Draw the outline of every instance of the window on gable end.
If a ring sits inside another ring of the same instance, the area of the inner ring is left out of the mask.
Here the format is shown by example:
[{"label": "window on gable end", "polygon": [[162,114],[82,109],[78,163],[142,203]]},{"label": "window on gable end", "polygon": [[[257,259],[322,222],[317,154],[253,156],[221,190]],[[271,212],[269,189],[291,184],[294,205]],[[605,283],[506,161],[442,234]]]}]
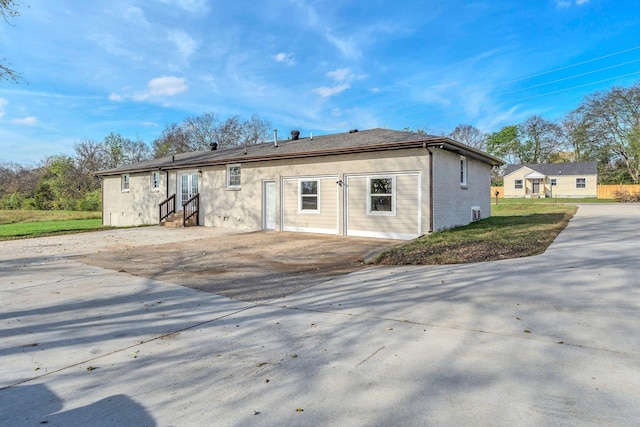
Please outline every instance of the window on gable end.
[{"label": "window on gable end", "polygon": [[121,191],[124,192],[128,192],[130,188],[130,175],[128,174],[123,174],[121,177]]},{"label": "window on gable end", "polygon": [[462,186],[466,186],[467,184],[467,158],[464,156],[460,156],[460,185]]}]

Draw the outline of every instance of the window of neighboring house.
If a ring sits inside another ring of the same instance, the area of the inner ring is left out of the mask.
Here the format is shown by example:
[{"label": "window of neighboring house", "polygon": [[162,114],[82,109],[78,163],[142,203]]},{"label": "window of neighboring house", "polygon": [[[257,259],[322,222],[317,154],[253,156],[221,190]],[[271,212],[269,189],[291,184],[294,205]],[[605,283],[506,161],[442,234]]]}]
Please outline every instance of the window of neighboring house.
[{"label": "window of neighboring house", "polygon": [[299,186],[299,211],[305,213],[320,213],[319,190],[319,180],[301,180]]},{"label": "window of neighboring house", "polygon": [[552,186],[556,186],[557,184],[557,179],[552,178],[551,180],[550,178],[550,185]]},{"label": "window of neighboring house", "polygon": [[586,188],[586,178],[576,178],[576,188]]},{"label": "window of neighboring house", "polygon": [[367,213],[373,215],[395,215],[395,181],[393,177],[371,177],[368,179],[367,196]]},{"label": "window of neighboring house", "polygon": [[522,189],[523,187],[523,180],[516,180],[514,181],[515,185],[514,188],[517,189]]},{"label": "window of neighboring house", "polygon": [[124,192],[128,192],[130,188],[130,175],[128,174],[123,174],[121,177],[121,191]]},{"label": "window of neighboring house", "polygon": [[460,185],[462,186],[466,186],[467,184],[467,160],[465,156],[460,156]]},{"label": "window of neighboring house", "polygon": [[227,188],[240,188],[241,184],[241,166],[238,164],[234,165],[229,165],[227,168]]},{"label": "window of neighboring house", "polygon": [[151,172],[151,191],[155,190],[156,191],[160,189],[160,172],[158,171],[155,171]]}]

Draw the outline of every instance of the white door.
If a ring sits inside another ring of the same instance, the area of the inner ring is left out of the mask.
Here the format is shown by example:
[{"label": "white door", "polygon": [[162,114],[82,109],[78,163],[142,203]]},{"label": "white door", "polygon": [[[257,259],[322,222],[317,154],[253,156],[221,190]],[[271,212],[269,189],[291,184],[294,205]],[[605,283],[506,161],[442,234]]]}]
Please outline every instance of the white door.
[{"label": "white door", "polygon": [[179,175],[178,188],[178,202],[175,210],[181,211],[184,203],[197,194],[198,194],[199,190],[198,173],[194,173],[190,172]]},{"label": "white door", "polygon": [[275,230],[276,226],[276,189],[274,181],[265,181],[263,187],[263,228],[266,230]]}]

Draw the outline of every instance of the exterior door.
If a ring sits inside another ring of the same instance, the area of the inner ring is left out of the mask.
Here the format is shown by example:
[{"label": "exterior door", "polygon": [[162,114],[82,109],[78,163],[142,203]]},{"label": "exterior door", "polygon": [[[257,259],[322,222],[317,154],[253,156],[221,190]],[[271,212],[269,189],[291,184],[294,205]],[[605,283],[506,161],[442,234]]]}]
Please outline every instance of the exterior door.
[{"label": "exterior door", "polygon": [[176,210],[181,211],[184,203],[194,196],[199,193],[199,188],[198,173],[194,173],[190,172],[179,175],[178,188],[178,205],[176,206]]},{"label": "exterior door", "polygon": [[533,179],[532,186],[532,190],[533,194],[539,194],[540,190],[540,180],[538,179]]},{"label": "exterior door", "polygon": [[265,181],[263,185],[263,229],[268,230],[275,230],[276,226],[276,187],[274,181]]}]

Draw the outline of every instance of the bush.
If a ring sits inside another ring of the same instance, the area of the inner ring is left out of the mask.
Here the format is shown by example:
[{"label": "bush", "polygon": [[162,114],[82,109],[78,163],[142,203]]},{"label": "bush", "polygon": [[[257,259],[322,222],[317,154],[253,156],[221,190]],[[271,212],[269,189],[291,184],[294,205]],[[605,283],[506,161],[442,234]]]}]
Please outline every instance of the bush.
[{"label": "bush", "polygon": [[19,193],[15,192],[4,196],[0,200],[0,208],[7,210],[16,210],[21,209],[22,203],[24,199]]},{"label": "bush", "polygon": [[74,208],[78,211],[101,211],[102,198],[100,190],[96,190],[86,194],[84,199],[76,200]]},{"label": "bush", "polygon": [[615,199],[620,202],[633,203],[635,203],[640,202],[640,192],[634,194],[625,190],[623,191],[617,191],[615,194]]}]

